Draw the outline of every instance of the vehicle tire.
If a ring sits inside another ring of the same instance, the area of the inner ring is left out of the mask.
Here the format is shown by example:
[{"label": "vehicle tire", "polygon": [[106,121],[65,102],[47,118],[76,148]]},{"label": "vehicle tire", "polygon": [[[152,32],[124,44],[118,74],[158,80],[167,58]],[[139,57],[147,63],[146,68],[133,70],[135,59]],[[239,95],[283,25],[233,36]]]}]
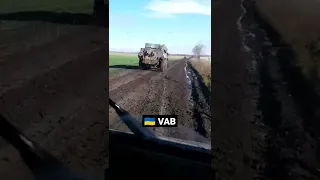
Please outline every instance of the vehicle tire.
[{"label": "vehicle tire", "polygon": [[145,64],[141,61],[143,60],[139,60],[139,68],[143,70],[147,69],[146,68]]},{"label": "vehicle tire", "polygon": [[160,66],[161,72],[163,72],[167,70],[167,60],[163,60],[161,63],[161,68]]}]

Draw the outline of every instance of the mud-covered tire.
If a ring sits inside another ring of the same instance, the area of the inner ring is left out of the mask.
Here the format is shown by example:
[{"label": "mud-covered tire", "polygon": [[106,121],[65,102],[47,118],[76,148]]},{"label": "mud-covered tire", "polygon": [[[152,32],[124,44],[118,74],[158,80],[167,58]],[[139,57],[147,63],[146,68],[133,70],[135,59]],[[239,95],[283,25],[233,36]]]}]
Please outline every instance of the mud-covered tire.
[{"label": "mud-covered tire", "polygon": [[140,60],[139,61],[139,68],[143,70],[145,70],[146,69],[146,65]]},{"label": "mud-covered tire", "polygon": [[167,70],[167,60],[163,60],[161,63],[161,67],[160,68],[161,72],[163,72]]}]

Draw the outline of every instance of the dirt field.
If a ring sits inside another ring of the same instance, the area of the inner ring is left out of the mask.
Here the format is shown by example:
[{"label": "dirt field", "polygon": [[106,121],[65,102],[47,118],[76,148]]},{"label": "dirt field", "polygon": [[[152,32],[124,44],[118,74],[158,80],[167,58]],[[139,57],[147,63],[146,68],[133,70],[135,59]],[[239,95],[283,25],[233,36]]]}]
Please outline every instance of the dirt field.
[{"label": "dirt field", "polygon": [[[0,44],[0,112],[29,137],[75,170],[90,174],[95,172],[103,176],[103,170],[107,165],[107,119],[106,115],[107,103],[107,61],[108,55],[104,41],[107,37],[107,29],[97,27],[54,24],[43,22],[27,22],[3,21],[1,25]],[[0,176],[9,179],[31,179],[31,175],[22,162],[13,147],[0,139]]]},{"label": "dirt field", "polygon": [[[319,143],[317,111],[319,107],[319,98],[314,92],[311,85],[306,81],[296,67],[292,65],[294,60],[294,53],[290,47],[281,42],[280,38],[260,17],[249,0],[238,1],[225,0],[217,3],[212,16],[214,26],[220,28],[213,28],[213,50],[212,55],[213,75],[212,93],[213,97],[212,106],[213,111],[212,132],[213,166],[217,173],[217,179],[268,179],[272,180],[285,179],[319,179]],[[219,17],[225,17],[223,22]]]},{"label": "dirt field", "polygon": [[[163,73],[151,70],[140,70],[137,65],[135,69],[129,65],[127,70],[124,66],[122,71],[109,77],[109,97],[111,98],[130,113],[140,119],[142,115],[153,114],[157,114],[168,115],[173,114],[178,115],[179,126],[183,126],[185,128],[159,128],[155,129],[157,135],[162,136],[166,136],[190,140],[201,141],[197,136],[189,137],[193,135],[189,133],[195,130],[199,134],[210,139],[211,124],[210,121],[211,116],[210,111],[210,92],[203,82],[199,81],[200,77],[197,71],[185,60],[181,59],[182,60],[169,61],[168,70]],[[110,128],[125,131],[129,131],[125,125],[118,118],[113,109],[109,108],[109,122]]]}]

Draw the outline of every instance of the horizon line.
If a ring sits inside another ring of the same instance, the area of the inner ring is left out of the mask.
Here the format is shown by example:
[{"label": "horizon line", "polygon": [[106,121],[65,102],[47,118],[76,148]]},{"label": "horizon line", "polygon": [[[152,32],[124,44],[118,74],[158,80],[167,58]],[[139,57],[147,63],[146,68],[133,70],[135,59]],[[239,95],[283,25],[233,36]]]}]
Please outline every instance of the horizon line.
[{"label": "horizon line", "polygon": [[[113,53],[122,53],[135,54],[140,52],[138,51],[134,52],[130,51],[132,52],[126,51],[109,51],[110,54],[110,52]],[[168,54],[175,55],[183,55],[194,56],[192,54],[182,53],[170,53]],[[209,54],[202,54],[204,55],[200,55],[203,56],[212,56]]]}]

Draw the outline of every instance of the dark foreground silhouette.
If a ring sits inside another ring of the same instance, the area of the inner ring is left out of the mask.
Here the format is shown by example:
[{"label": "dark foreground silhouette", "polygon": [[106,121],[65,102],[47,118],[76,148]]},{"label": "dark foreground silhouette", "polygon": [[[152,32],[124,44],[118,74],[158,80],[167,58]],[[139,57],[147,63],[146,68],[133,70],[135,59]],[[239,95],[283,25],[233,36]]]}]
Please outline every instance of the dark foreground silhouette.
[{"label": "dark foreground silhouette", "polygon": [[61,24],[82,25],[90,25],[102,27],[108,27],[108,22],[107,17],[96,16],[89,14],[81,13],[77,13],[59,12],[61,13],[46,11],[21,11],[23,12],[19,12],[0,14],[0,20],[19,21],[41,21],[55,23]]}]

